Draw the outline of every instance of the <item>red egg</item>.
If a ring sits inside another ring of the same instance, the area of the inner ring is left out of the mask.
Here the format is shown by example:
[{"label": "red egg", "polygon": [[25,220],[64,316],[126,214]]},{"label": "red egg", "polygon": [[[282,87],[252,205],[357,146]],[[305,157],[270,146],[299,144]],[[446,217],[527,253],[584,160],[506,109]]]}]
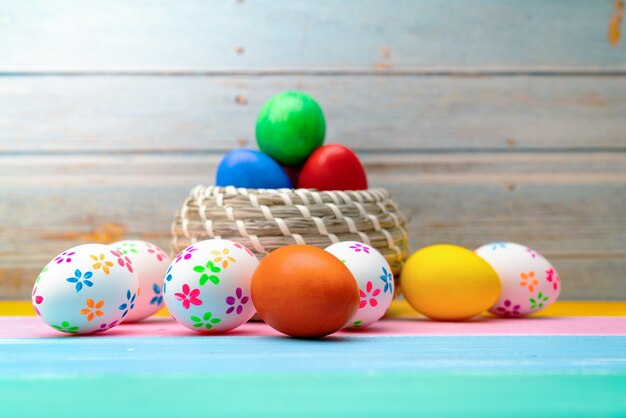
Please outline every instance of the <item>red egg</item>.
[{"label": "red egg", "polygon": [[368,187],[365,171],[361,163],[355,153],[349,148],[345,146],[336,144],[331,144],[319,147],[309,157],[303,167],[298,182],[298,188],[314,188],[320,190],[362,190]]},{"label": "red egg", "polygon": [[252,278],[251,287],[251,297],[258,314],[268,325],[285,334],[301,338],[316,338],[331,334],[344,327],[357,312],[360,300],[357,282],[348,268],[335,256],[319,248],[307,245],[289,245],[272,251],[261,261]]}]

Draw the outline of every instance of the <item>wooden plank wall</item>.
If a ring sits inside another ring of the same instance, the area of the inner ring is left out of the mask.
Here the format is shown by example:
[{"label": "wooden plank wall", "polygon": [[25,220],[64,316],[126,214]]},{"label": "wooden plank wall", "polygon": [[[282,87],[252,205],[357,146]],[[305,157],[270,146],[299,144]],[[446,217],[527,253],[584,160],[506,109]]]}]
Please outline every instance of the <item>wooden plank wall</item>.
[{"label": "wooden plank wall", "polygon": [[34,277],[45,262],[64,248],[86,241],[109,241],[125,237],[147,239],[167,247],[171,217],[193,185],[211,183],[221,153],[239,145],[254,145],[254,121],[261,104],[278,90],[295,89],[307,90],[318,99],[327,114],[328,140],[353,146],[365,161],[371,185],[389,188],[410,218],[413,248],[446,241],[474,248],[490,240],[512,240],[530,245],[552,260],[562,276],[565,299],[624,299],[626,295],[626,47],[621,39],[623,4],[621,0],[450,0],[378,1],[324,0],[295,2],[271,0],[54,1],[50,2],[0,0],[0,299],[28,298]]}]

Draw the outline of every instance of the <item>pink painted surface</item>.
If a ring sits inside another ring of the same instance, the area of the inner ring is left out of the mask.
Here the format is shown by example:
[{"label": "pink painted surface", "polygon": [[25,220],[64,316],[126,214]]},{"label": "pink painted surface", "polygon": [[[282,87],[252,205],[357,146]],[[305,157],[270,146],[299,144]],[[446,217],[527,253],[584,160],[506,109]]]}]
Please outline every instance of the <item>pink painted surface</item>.
[{"label": "pink painted surface", "polygon": [[[550,335],[597,336],[626,335],[626,317],[538,317],[536,318],[510,319],[482,318],[467,322],[435,322],[424,319],[384,320],[362,330],[348,331],[341,331],[335,335],[357,337],[380,336],[485,336],[508,335]],[[152,318],[138,324],[123,324],[99,335],[115,337],[175,337],[200,335],[177,324],[174,320],[166,318]],[[0,338],[39,338],[65,336],[47,326],[36,317],[0,317]],[[250,322],[224,335],[229,336],[274,336],[282,335],[263,323]]]}]

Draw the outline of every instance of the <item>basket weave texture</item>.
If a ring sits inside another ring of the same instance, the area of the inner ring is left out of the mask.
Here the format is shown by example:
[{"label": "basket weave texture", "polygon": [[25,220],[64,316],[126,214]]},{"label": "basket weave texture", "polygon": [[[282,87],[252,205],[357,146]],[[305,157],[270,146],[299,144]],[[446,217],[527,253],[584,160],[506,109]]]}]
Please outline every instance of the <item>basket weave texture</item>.
[{"label": "basket weave texture", "polygon": [[311,189],[249,189],[230,187],[198,186],[193,189],[176,215],[172,227],[172,250],[175,254],[197,241],[215,238],[229,239],[247,246],[261,259],[272,250],[291,244],[306,244],[324,248],[332,243],[351,240],[363,242],[379,250],[389,263],[396,278],[409,254],[409,238],[407,230],[407,220],[385,189],[377,188],[359,191],[318,191]]}]

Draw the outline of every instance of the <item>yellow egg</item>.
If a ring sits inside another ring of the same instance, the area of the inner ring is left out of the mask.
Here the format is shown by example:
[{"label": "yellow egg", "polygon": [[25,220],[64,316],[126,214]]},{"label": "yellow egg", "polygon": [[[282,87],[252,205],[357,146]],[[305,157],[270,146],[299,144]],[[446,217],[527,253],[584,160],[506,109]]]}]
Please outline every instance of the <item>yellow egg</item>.
[{"label": "yellow egg", "polygon": [[469,319],[478,315],[491,307],[498,299],[501,289],[500,281],[496,272],[488,263],[472,251],[462,247],[444,244],[430,246],[422,249],[413,254],[407,261],[401,273],[401,288],[406,299],[416,310],[432,319],[454,321]]}]

